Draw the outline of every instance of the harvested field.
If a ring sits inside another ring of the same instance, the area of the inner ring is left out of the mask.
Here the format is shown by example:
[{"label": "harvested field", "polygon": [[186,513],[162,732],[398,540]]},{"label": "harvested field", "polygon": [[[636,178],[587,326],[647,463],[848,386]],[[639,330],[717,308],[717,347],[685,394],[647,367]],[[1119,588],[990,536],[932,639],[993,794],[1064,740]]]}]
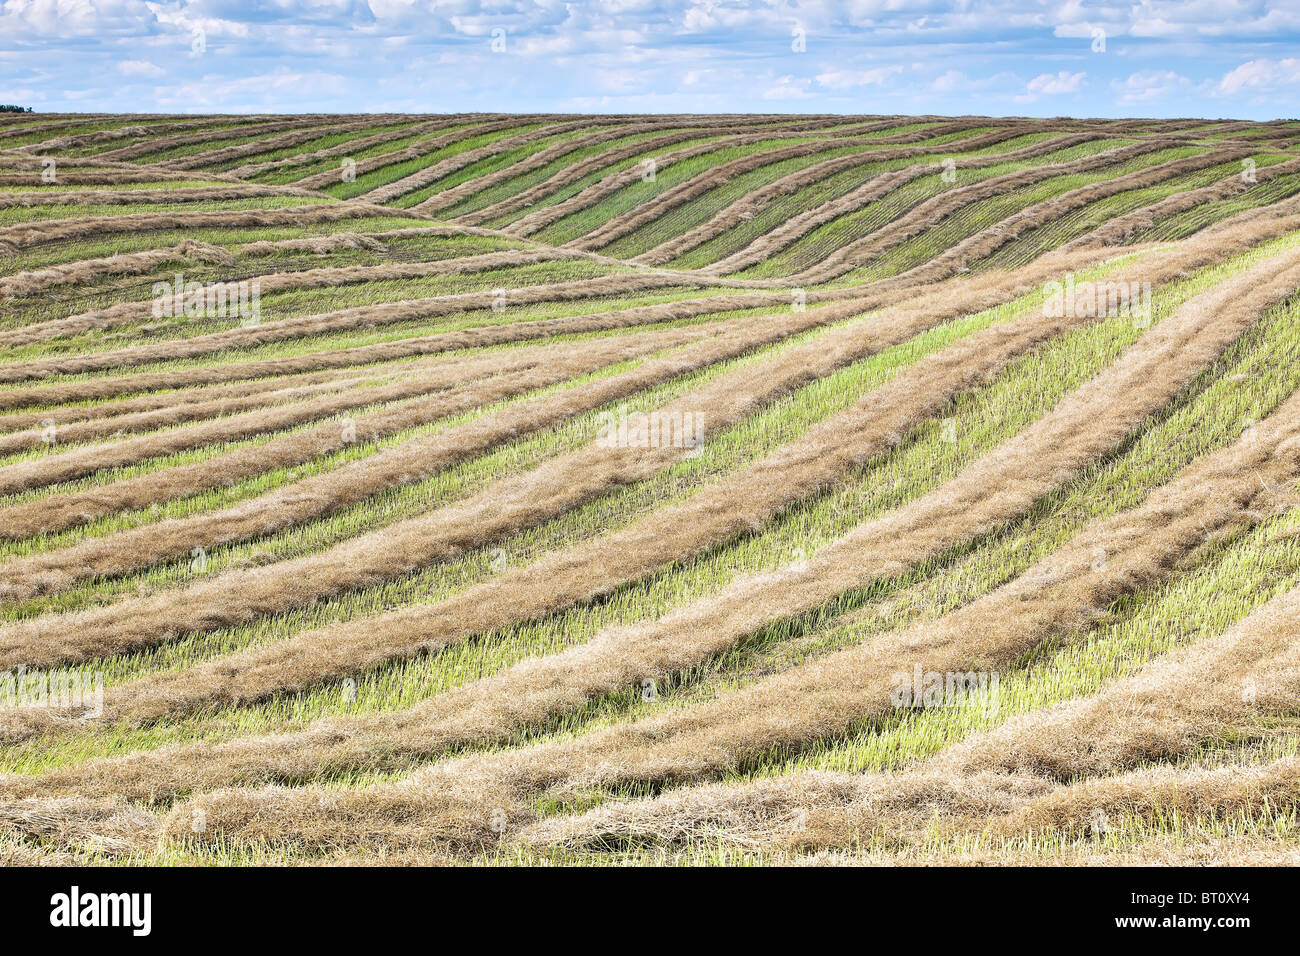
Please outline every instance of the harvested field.
[{"label": "harvested field", "polygon": [[1043,863],[1293,861],[1300,781],[1300,167],[1292,124],[908,116],[387,114],[5,118],[0,126],[0,855],[22,863],[452,863]]}]

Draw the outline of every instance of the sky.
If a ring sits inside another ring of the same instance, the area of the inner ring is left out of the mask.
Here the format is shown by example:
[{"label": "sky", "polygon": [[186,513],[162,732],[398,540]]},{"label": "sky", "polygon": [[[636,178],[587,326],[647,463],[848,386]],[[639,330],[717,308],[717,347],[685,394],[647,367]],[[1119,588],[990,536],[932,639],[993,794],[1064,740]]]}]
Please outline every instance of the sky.
[{"label": "sky", "polygon": [[0,100],[46,112],[354,112],[815,113],[1228,118],[1261,120],[1300,117],[1300,0],[840,0],[606,0],[600,3],[553,0],[193,0],[0,0]]}]

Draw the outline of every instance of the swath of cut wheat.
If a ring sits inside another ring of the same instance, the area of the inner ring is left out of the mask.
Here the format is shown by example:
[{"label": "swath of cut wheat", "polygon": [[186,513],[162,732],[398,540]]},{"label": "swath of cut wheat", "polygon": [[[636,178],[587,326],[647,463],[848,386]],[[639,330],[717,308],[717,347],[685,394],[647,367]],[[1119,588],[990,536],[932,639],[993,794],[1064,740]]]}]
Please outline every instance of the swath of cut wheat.
[{"label": "swath of cut wheat", "polygon": [[0,118],[0,858],[15,863],[646,863],[1266,863],[1294,860],[1300,831],[1300,123],[774,115],[448,115],[125,117]]}]

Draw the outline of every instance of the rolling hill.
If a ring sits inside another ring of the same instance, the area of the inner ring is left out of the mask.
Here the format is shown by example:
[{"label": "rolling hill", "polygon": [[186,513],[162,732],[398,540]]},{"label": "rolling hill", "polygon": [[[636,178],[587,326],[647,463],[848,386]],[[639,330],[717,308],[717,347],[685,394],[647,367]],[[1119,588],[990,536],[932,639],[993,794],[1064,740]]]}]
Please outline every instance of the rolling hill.
[{"label": "rolling hill", "polygon": [[13,863],[619,863],[862,862],[989,863],[1297,862],[1300,731],[1300,123],[810,115],[362,115],[222,116],[0,115],[0,859]]}]

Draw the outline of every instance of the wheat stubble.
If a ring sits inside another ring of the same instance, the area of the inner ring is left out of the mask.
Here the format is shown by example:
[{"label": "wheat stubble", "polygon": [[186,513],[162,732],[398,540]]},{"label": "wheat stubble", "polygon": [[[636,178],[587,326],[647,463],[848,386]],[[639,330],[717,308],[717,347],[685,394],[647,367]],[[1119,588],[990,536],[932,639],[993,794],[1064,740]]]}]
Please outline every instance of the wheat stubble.
[{"label": "wheat stubble", "polygon": [[[454,624],[463,607],[489,606],[499,620],[481,622],[484,629],[571,606],[755,527],[793,501],[808,497],[894,442],[958,390],[992,374],[1017,355],[1072,326],[1091,320],[1046,320],[1031,314],[1012,324],[974,334],[920,363],[790,444],[781,447],[756,464],[701,490],[683,503],[651,513],[623,531],[546,556],[528,566],[501,574],[429,609],[425,620],[406,619],[426,635],[445,623],[443,640],[457,640]],[[715,649],[679,641],[671,662],[663,650],[648,664],[645,628],[613,629],[587,645],[540,660],[527,662],[398,714],[348,720],[326,720],[302,732],[130,758],[116,770],[115,784],[148,799],[192,788],[208,789],[226,782],[264,783],[268,778],[300,781],[337,767],[391,768],[462,745],[507,740],[514,734],[635,681],[637,673],[679,670],[697,663]],[[1179,249],[1145,265],[1144,274],[1165,278],[1219,258],[1223,248],[1205,248],[1195,258]],[[913,557],[918,561],[962,540],[964,528],[953,528],[953,536],[933,543]]]},{"label": "wheat stubble", "polygon": [[[1093,524],[1057,553],[1011,584],[946,618],[827,656],[715,701],[638,723],[598,731],[576,741],[461,761],[420,772],[408,782],[346,796],[328,812],[335,834],[365,843],[372,822],[430,840],[436,832],[454,844],[483,827],[459,804],[487,796],[512,813],[525,813],[520,801],[552,791],[622,782],[669,782],[708,777],[778,746],[795,747],[843,729],[888,706],[895,674],[919,663],[924,670],[997,670],[1049,635],[1079,628],[1117,596],[1161,577],[1172,559],[1200,543],[1206,527],[1246,520],[1264,494],[1262,484],[1294,479],[1300,466],[1300,400],[1293,400],[1265,423],[1261,439],[1200,460],[1133,512]],[[961,521],[977,533],[997,526],[1064,482],[1177,393],[1265,309],[1292,291],[1300,273],[1293,253],[1192,300],[1054,410],[934,493],[863,526],[818,553],[805,566],[735,584],[658,622],[659,642],[643,632],[635,647],[671,649],[686,637],[721,650],[769,622],[804,612],[877,576],[905,568],[919,541]],[[255,833],[268,818],[307,843],[322,838],[311,804],[316,794],[271,791],[200,798],[224,835]],[[267,814],[269,801],[291,803],[293,812]],[[1100,571],[1094,565],[1098,547],[1109,556]]]},{"label": "wheat stubble", "polygon": [[[1300,700],[1299,588],[1273,598],[1223,634],[1160,657],[1133,675],[1110,683],[1096,694],[1013,717],[999,726],[969,738],[903,772],[867,775],[818,772],[797,773],[743,783],[687,787],[650,800],[616,802],[588,813],[538,823],[522,834],[525,841],[576,849],[632,843],[686,843],[706,837],[771,848],[847,847],[882,831],[913,839],[939,819],[946,829],[980,831],[990,825],[1007,836],[1023,830],[1067,829],[1079,819],[1061,819],[1060,810],[1089,790],[1069,785],[1075,779],[1108,775],[1193,752],[1205,744],[1242,733],[1268,719],[1293,713]],[[1047,804],[1026,806],[1049,795],[1055,820],[1044,828]],[[1088,824],[1098,804],[1088,803]],[[16,793],[36,793],[29,786]]]}]

